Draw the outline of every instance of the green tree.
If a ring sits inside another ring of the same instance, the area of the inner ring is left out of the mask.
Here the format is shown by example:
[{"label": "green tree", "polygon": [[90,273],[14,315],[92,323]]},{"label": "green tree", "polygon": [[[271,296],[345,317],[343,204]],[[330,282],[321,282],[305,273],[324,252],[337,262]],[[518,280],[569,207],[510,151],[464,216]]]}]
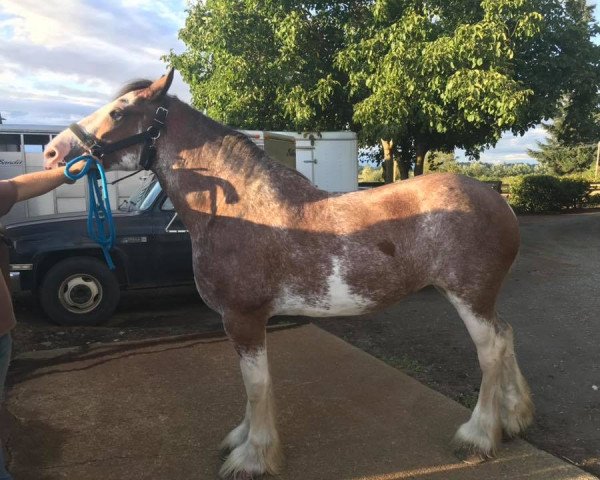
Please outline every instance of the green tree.
[{"label": "green tree", "polygon": [[383,172],[381,167],[374,167],[367,165],[360,168],[358,178],[359,182],[383,182]]},{"label": "green tree", "polygon": [[595,159],[597,144],[583,144],[571,146],[567,145],[561,145],[552,134],[547,138],[546,143],[538,143],[539,150],[528,150],[529,155],[534,158],[550,172],[557,175],[561,175],[584,172],[589,170]]},{"label": "green tree", "polygon": [[[551,172],[559,175],[582,172],[590,168],[595,156],[596,144],[600,139],[600,98],[598,91],[600,84],[600,53],[594,44],[581,44],[577,51],[572,52],[570,68],[574,68],[574,72],[570,77],[570,82],[561,100],[557,113],[552,122],[543,125],[548,134],[546,143],[538,143],[539,150],[529,150],[529,154],[535,158]],[[576,37],[597,35],[600,31],[593,21],[593,9],[585,4],[584,0],[567,4],[572,22],[564,28],[570,28],[569,34]]]},{"label": "green tree", "polygon": [[434,150],[432,150],[427,153],[426,160],[424,167],[424,173],[435,172],[453,172],[457,173],[459,170],[459,166],[456,161],[456,155],[452,152],[445,152]]},{"label": "green tree", "polygon": [[360,28],[352,25],[347,28],[348,46],[337,57],[337,64],[348,73],[352,90],[356,100],[354,118],[362,127],[363,138],[368,142],[381,142],[390,155],[398,158],[403,179],[407,177],[409,165],[414,164],[414,175],[422,174],[425,155],[432,149],[450,151],[457,147],[476,157],[481,149],[495,144],[506,129],[521,134],[544,118],[553,117],[560,95],[578,83],[576,79],[599,67],[593,55],[581,57],[578,51],[594,52],[598,49],[589,39],[595,27],[590,18],[583,19],[586,28],[581,28],[583,14],[587,8],[582,0],[375,0],[366,24]]},{"label": "green tree", "polygon": [[172,52],[167,58],[168,62],[182,73],[183,78],[190,86],[194,107],[207,111],[208,115],[222,122],[238,128],[280,130],[312,130],[345,129],[352,125],[352,105],[349,100],[347,75],[334,65],[334,58],[343,45],[345,27],[361,19],[368,2],[359,0],[340,2],[327,1],[297,2],[286,0],[208,0],[196,3],[190,8],[185,26],[179,34],[187,49],[179,55]]}]

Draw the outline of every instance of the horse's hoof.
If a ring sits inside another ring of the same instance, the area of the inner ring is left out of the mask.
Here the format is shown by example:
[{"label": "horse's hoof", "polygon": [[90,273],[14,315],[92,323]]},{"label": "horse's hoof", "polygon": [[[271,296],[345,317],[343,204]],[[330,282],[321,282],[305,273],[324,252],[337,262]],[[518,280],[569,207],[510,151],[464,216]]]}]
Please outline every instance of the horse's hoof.
[{"label": "horse's hoof", "polygon": [[219,449],[219,457],[222,462],[224,462],[232,451],[233,450],[227,447],[223,447]]},{"label": "horse's hoof", "polygon": [[231,480],[258,480],[263,477],[262,476],[262,475],[257,476],[252,474],[248,472],[238,472],[231,477]]},{"label": "horse's hoof", "polygon": [[219,478],[226,480],[261,480],[265,477],[261,474],[252,473],[244,471],[237,471],[239,472],[234,472],[226,476],[219,475]]},{"label": "horse's hoof", "polygon": [[486,461],[490,458],[489,456],[480,452],[475,451],[471,448],[466,446],[462,446],[454,449],[454,455],[462,462],[469,465],[474,465],[482,463]]},{"label": "horse's hoof", "polygon": [[504,443],[508,443],[514,441],[515,439],[519,438],[519,435],[517,434],[510,434],[504,431],[503,430],[502,437],[502,442]]}]

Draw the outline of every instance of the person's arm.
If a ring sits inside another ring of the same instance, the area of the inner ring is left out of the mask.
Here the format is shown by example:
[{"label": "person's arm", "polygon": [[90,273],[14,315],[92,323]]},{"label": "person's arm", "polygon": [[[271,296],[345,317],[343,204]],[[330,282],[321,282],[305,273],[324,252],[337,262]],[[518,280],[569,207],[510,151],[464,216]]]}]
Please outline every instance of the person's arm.
[{"label": "person's arm", "polygon": [[64,167],[54,169],[35,172],[20,175],[9,180],[13,184],[16,191],[16,202],[27,200],[45,194],[69,181],[64,174]]}]

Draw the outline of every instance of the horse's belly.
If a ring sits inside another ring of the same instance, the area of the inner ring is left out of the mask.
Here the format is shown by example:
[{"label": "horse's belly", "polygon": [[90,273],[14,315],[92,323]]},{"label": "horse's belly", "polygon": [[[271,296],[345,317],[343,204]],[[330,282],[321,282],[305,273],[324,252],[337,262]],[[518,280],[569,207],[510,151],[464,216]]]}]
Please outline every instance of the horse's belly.
[{"label": "horse's belly", "polygon": [[317,317],[359,315],[370,311],[370,303],[363,298],[354,296],[346,297],[322,298],[316,297],[305,297],[292,294],[288,294],[276,299],[274,315],[300,315]]},{"label": "horse's belly", "polygon": [[[353,290],[345,281],[340,273],[339,262],[335,261],[332,274],[326,278],[325,283],[318,289],[321,293],[310,293],[297,285],[283,286],[274,303],[273,315],[301,315],[322,317],[329,316],[360,315],[374,309],[375,303],[372,299]],[[315,289],[309,289],[314,292]]]}]

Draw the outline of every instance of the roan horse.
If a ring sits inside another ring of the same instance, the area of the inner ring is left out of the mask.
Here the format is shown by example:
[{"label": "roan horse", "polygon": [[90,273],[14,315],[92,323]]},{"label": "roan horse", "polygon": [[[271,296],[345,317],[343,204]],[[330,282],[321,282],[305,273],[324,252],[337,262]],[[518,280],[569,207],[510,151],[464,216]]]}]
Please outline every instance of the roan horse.
[{"label": "roan horse", "polygon": [[[77,127],[63,131],[45,149],[46,168],[52,168],[99,145],[119,145],[120,151],[99,152],[105,166],[135,171],[141,154],[159,179],[191,235],[195,281],[203,301],[222,316],[224,327],[240,358],[241,370],[248,398],[243,422],[228,434],[221,445],[229,453],[220,471],[221,477],[248,478],[278,471],[281,455],[266,348],[266,323],[274,315],[338,316],[373,312],[429,285],[435,286],[455,306],[476,346],[482,377],[479,399],[470,419],[457,430],[457,442],[483,457],[492,456],[504,433],[514,437],[532,422],[533,410],[529,389],[516,363],[511,326],[499,318],[495,310],[498,293],[519,249],[519,232],[516,218],[501,196],[476,180],[452,174],[428,175],[363,192],[333,195],[315,188],[304,176],[271,160],[245,136],[216,122],[167,93],[173,77],[173,70],[156,81],[138,81],[124,88],[116,99],[81,121]],[[138,144],[120,140],[138,137]]]}]

